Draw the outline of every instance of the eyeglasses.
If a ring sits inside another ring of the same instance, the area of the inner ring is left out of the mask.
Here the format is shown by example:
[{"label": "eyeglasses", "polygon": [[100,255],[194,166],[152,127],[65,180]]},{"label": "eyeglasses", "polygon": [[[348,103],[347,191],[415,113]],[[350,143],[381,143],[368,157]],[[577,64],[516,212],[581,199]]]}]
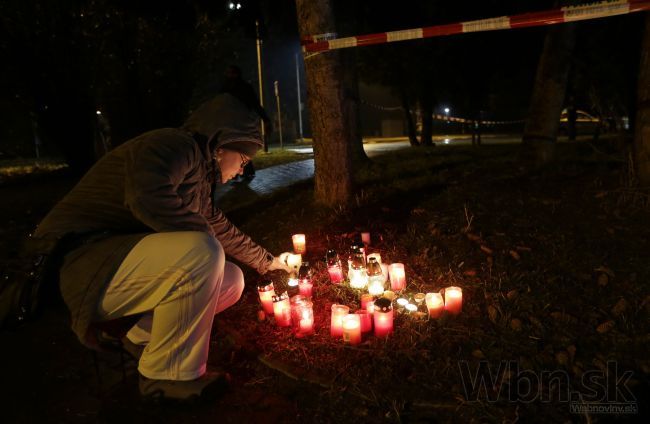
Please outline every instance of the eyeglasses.
[{"label": "eyeglasses", "polygon": [[241,161],[240,168],[244,169],[243,168],[252,160],[250,158],[246,158],[242,153],[238,153],[240,154]]}]

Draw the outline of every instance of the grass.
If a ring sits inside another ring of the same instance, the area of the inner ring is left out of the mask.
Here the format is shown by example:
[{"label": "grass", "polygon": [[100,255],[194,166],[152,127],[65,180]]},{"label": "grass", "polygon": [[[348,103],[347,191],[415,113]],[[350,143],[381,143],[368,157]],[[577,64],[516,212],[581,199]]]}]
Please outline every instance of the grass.
[{"label": "grass", "polygon": [[276,150],[266,153],[262,151],[257,154],[254,159],[254,165],[256,169],[262,169],[278,165],[312,158],[314,154],[308,153],[300,153],[289,150]]},{"label": "grass", "polygon": [[[256,322],[257,300],[254,290],[246,292],[245,299],[219,318],[250,338],[266,367],[315,386],[307,390],[320,406],[306,415],[315,420],[445,420],[508,421],[520,418],[554,421],[572,419],[568,403],[539,397],[527,402],[514,402],[499,393],[515,387],[517,375],[498,368],[502,361],[514,361],[517,367],[539,376],[544,372],[561,372],[566,389],[588,397],[583,375],[605,376],[612,362],[633,374],[628,386],[642,404],[648,392],[650,314],[650,268],[642,253],[648,249],[648,210],[622,203],[619,190],[626,170],[622,156],[604,155],[582,144],[558,145],[558,163],[533,175],[519,171],[516,146],[485,146],[481,148],[415,149],[387,155],[357,172],[360,193],[351,209],[325,210],[312,203],[309,187],[287,191],[264,206],[264,216],[238,215],[244,230],[275,252],[290,250],[290,235],[297,232],[307,233],[309,260],[315,272],[314,309],[318,328],[314,336],[300,340],[268,321]],[[438,290],[452,284],[463,288],[464,306],[460,317],[424,320],[397,313],[394,333],[388,340],[367,337],[361,346],[348,346],[329,336],[329,308],[332,303],[345,303],[353,310],[359,307],[359,293],[345,286],[330,285],[322,259],[327,248],[334,248],[345,258],[348,247],[360,231],[370,231],[374,239],[370,251],[380,252],[384,261],[406,263],[407,295]],[[495,374],[495,384],[482,392],[463,381],[463,366],[473,372],[486,363]],[[272,276],[277,289],[287,288],[285,278],[280,273]],[[547,392],[558,389],[545,380],[540,387]]]}]

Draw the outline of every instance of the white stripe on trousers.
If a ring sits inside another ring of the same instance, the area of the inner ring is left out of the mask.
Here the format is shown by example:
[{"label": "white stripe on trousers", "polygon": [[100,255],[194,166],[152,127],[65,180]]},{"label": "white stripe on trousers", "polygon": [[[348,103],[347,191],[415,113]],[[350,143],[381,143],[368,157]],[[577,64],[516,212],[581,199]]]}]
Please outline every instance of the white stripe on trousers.
[{"label": "white stripe on trousers", "polygon": [[236,265],[225,261],[225,255],[221,246],[215,238],[203,232],[169,232],[152,234],[144,238],[129,252],[103,294],[98,307],[98,314],[103,321],[135,314],[145,315],[128,334],[129,339],[136,343],[147,343],[138,368],[139,372],[147,378],[167,380],[193,380],[205,374],[209,345],[209,339],[214,315],[232,305],[240,298],[244,286],[243,273]]}]

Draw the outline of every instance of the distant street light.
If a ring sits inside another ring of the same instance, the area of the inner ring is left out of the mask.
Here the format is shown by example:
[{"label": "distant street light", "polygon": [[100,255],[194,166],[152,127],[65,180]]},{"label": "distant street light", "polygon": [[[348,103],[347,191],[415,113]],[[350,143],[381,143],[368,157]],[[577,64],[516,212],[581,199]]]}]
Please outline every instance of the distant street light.
[{"label": "distant street light", "polygon": [[444,110],[446,117],[447,123],[449,123],[449,117],[450,109],[449,107],[445,107]]}]

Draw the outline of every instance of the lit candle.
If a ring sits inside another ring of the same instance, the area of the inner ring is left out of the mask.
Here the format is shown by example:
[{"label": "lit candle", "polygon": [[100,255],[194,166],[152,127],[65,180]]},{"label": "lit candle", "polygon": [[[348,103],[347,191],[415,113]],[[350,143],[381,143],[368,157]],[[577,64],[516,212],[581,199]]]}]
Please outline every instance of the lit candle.
[{"label": "lit candle", "polygon": [[362,232],[361,235],[361,239],[363,244],[368,245],[372,244],[371,243],[371,239],[370,234],[369,232]]},{"label": "lit candle", "polygon": [[300,280],[299,281],[298,285],[299,289],[299,293],[304,296],[308,297],[312,297],[312,292],[313,284],[310,279],[304,278]]},{"label": "lit candle", "polygon": [[391,284],[391,289],[394,291],[400,291],[404,289],[406,285],[405,275],[404,264],[400,263],[394,263],[389,266],[389,272]]},{"label": "lit candle", "polygon": [[269,281],[267,281],[257,286],[260,302],[265,313],[269,315],[274,314],[273,301],[273,297],[275,294],[273,283]]},{"label": "lit candle", "polygon": [[331,308],[331,325],[330,332],[332,337],[341,337],[343,332],[342,322],[342,318],[349,313],[349,307],[345,306],[346,305],[333,304]]},{"label": "lit candle", "polygon": [[273,296],[273,309],[276,322],[278,326],[291,326],[291,311],[289,298],[286,292],[279,296]]},{"label": "lit candle", "polygon": [[366,310],[371,314],[373,314],[374,310],[374,305],[375,301],[373,300],[366,302]]},{"label": "lit candle", "polygon": [[301,254],[289,254],[287,257],[287,265],[292,268],[297,269],[299,268],[302,262],[302,258]]},{"label": "lit candle", "polygon": [[313,286],[312,279],[312,274],[311,269],[308,262],[302,262],[298,275],[299,281],[299,293],[304,296],[308,297],[312,297],[312,290]]},{"label": "lit candle", "polygon": [[361,341],[361,327],[360,316],[356,314],[348,314],[343,317],[342,324],[342,334],[344,342],[348,343],[352,345],[358,345]]},{"label": "lit candle", "polygon": [[298,295],[291,298],[291,315],[294,334],[300,338],[309,335],[313,333],[313,328],[314,320],[312,303],[302,295]]},{"label": "lit candle", "polygon": [[384,286],[385,280],[381,270],[381,268],[375,257],[369,257],[368,262],[367,268],[368,280],[368,289],[369,293],[373,295],[378,296],[383,294],[385,288]]},{"label": "lit candle", "polygon": [[370,294],[366,293],[363,294],[362,293],[360,299],[361,305],[361,309],[366,310],[367,310],[367,303],[374,300],[374,296]]},{"label": "lit candle", "polygon": [[293,245],[295,254],[296,253],[301,254],[306,252],[306,244],[305,235],[303,234],[294,234],[292,237]]},{"label": "lit candle", "polygon": [[367,272],[365,267],[361,268],[354,268],[354,267],[349,270],[348,276],[350,280],[350,287],[357,289],[362,289],[366,287],[368,283],[368,277]]},{"label": "lit candle", "polygon": [[449,314],[456,315],[460,314],[462,307],[462,289],[459,287],[450,286],[452,287],[448,287],[444,290],[445,306],[444,308]]},{"label": "lit candle", "polygon": [[374,334],[378,337],[384,337],[389,335],[393,330],[393,314],[392,303],[387,299],[381,298],[375,301],[374,306],[373,320],[374,322]]},{"label": "lit candle", "polygon": [[398,298],[396,301],[396,302],[400,307],[404,307],[409,303],[408,299],[404,298]]},{"label": "lit candle", "polygon": [[368,254],[367,257],[368,262],[369,262],[371,258],[375,258],[376,262],[381,265],[382,263],[381,259],[381,255],[378,253],[370,253],[372,254]]},{"label": "lit candle", "polygon": [[340,265],[341,264],[338,264],[334,265],[328,266],[328,272],[330,277],[330,281],[334,284],[337,284],[341,283],[344,279],[343,272]]},{"label": "lit candle", "polygon": [[365,310],[359,310],[355,312],[360,317],[361,327],[361,332],[363,333],[371,331],[372,327],[372,315],[369,311]]},{"label": "lit candle", "polygon": [[441,316],[444,309],[444,303],[442,295],[439,293],[426,293],[425,299],[430,318],[438,318]]}]

